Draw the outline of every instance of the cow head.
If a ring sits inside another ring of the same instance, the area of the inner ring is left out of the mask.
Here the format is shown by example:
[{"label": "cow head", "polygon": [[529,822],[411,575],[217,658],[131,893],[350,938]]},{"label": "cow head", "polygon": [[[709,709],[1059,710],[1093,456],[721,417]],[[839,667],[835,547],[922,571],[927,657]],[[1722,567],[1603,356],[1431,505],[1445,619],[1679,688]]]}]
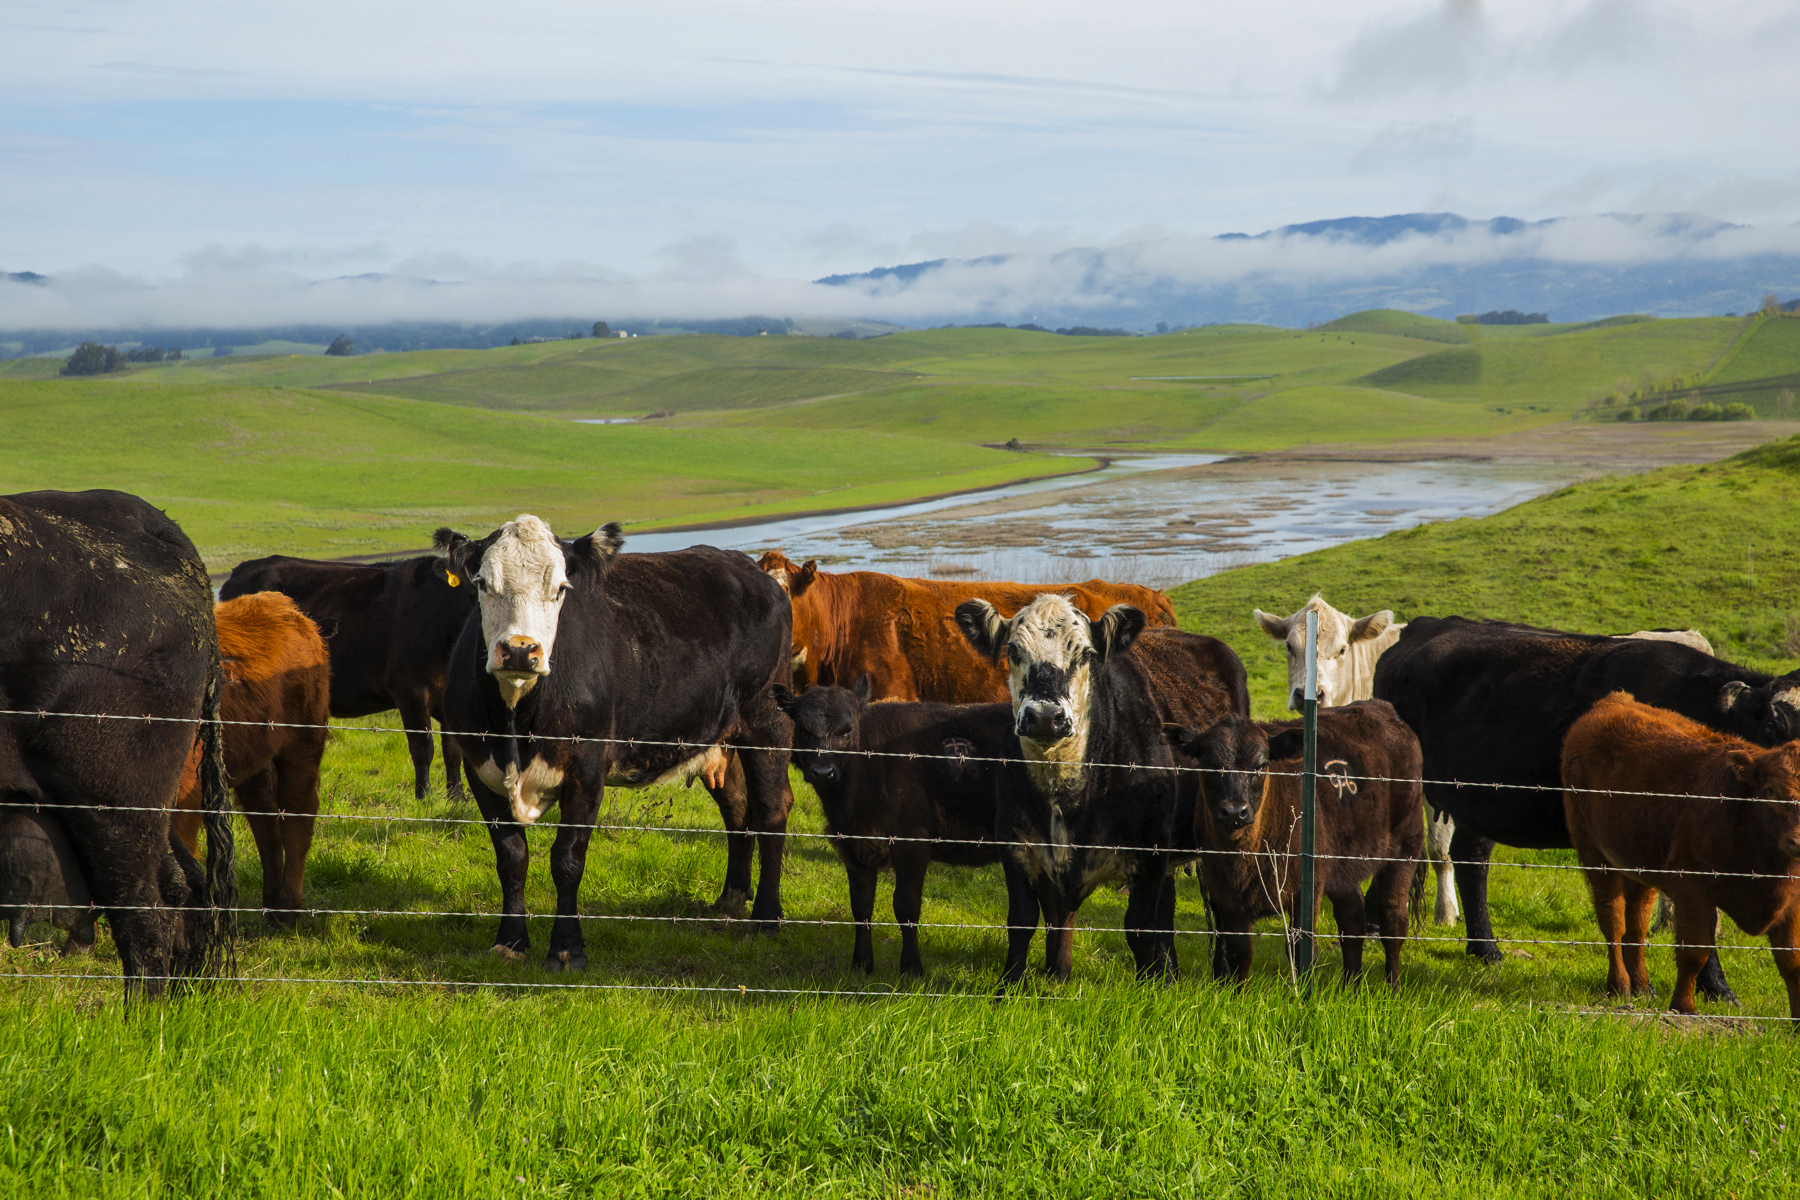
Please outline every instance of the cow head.
[{"label": "cow head", "polygon": [[1757,822],[1772,834],[1778,851],[1790,859],[1800,859],[1800,743],[1791,741],[1771,749],[1756,751],[1743,750],[1731,752],[1731,767],[1751,796],[1768,803],[1755,805]]},{"label": "cow head", "polygon": [[1254,825],[1265,791],[1268,764],[1298,756],[1303,749],[1303,732],[1298,729],[1283,730],[1272,737],[1254,721],[1233,712],[1198,734],[1177,725],[1165,726],[1166,737],[1180,753],[1199,762],[1203,807],[1196,820],[1209,819],[1217,830],[1228,835]]},{"label": "cow head", "polygon": [[1037,597],[1007,620],[990,603],[976,598],[963,603],[955,610],[956,621],[972,647],[996,663],[1005,655],[1016,729],[1028,752],[1072,739],[1084,748],[1088,725],[1093,665],[1129,647],[1146,624],[1143,612],[1129,605],[1114,605],[1097,621],[1090,621],[1066,595],[1046,594]]},{"label": "cow head", "polygon": [[1267,635],[1285,644],[1288,670],[1289,709],[1297,711],[1302,707],[1305,679],[1306,612],[1313,611],[1319,614],[1317,650],[1318,703],[1323,707],[1342,705],[1363,697],[1355,696],[1352,647],[1379,638],[1393,625],[1393,613],[1387,609],[1356,620],[1325,603],[1321,595],[1315,594],[1302,609],[1285,619],[1256,609],[1253,614]]},{"label": "cow head", "polygon": [[478,542],[445,527],[438,530],[433,541],[446,555],[448,569],[473,586],[478,597],[485,650],[484,667],[495,679],[508,706],[516,705],[550,669],[562,604],[573,589],[598,586],[607,566],[623,544],[621,528],[614,522],[569,543],[556,538],[548,525],[533,515],[522,515]]},{"label": "cow head", "polygon": [[1762,686],[1753,686],[1739,680],[1723,684],[1718,697],[1718,709],[1730,718],[1731,732],[1765,746],[1800,738],[1800,670],[1777,678]]},{"label": "cow head", "polygon": [[772,694],[778,706],[794,723],[793,760],[805,780],[816,788],[837,784],[844,777],[840,759],[858,746],[860,719],[868,704],[870,693],[870,678],[864,674],[852,689],[830,686],[812,687],[797,697],[785,686],[775,684]]},{"label": "cow head", "polygon": [[798,603],[817,580],[817,560],[809,560],[802,566],[795,564],[779,550],[769,550],[758,559],[758,567],[773,578],[789,596],[792,609],[792,636],[790,652],[790,663],[795,688],[804,691],[817,681],[820,665],[814,658],[811,648],[815,639],[815,611],[813,606]]}]

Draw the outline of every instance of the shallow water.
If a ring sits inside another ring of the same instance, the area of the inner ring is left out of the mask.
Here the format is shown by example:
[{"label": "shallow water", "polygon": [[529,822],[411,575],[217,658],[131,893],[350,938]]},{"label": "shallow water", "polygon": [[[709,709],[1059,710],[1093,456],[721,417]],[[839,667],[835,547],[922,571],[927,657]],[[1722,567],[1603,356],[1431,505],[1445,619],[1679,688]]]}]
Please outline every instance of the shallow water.
[{"label": "shallow water", "polygon": [[866,568],[907,575],[953,578],[1009,578],[1030,582],[1093,577],[1166,586],[1249,563],[1266,562],[1415,525],[1496,512],[1571,482],[1578,470],[1459,461],[1391,463],[1232,463],[1206,455],[1160,455],[1119,461],[1105,471],[877,511],[785,519],[731,529],[631,536],[630,549],[647,552],[703,543],[755,553],[777,547],[797,562],[813,557],[836,570]]}]

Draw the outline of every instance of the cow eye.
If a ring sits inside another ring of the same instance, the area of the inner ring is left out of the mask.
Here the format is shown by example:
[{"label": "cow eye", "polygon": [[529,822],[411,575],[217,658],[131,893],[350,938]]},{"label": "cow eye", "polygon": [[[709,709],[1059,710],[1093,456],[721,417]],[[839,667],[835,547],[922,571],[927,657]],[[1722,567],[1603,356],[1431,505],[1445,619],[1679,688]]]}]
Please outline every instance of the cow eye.
[{"label": "cow eye", "polygon": [[483,593],[487,592],[488,588],[486,580],[479,576],[475,576],[474,583],[477,591]]},{"label": "cow eye", "polygon": [[563,583],[557,588],[556,597],[559,600],[563,599],[570,592],[571,588],[568,583]]}]

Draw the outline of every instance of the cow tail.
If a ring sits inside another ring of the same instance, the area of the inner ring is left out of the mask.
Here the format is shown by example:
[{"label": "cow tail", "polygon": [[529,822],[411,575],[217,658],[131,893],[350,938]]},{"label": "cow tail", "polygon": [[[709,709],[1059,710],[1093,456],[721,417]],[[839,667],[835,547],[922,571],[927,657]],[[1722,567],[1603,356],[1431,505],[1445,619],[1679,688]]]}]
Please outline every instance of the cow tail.
[{"label": "cow tail", "polygon": [[1416,861],[1409,892],[1409,912],[1411,921],[1416,922],[1424,920],[1427,886],[1433,870],[1430,855],[1430,839],[1429,832],[1419,857]]},{"label": "cow tail", "polygon": [[235,946],[237,931],[237,892],[229,779],[226,766],[221,708],[224,679],[215,640],[201,726],[202,755],[200,765],[201,815],[206,837],[204,912],[201,923],[199,951],[203,975],[226,978],[236,973]]}]

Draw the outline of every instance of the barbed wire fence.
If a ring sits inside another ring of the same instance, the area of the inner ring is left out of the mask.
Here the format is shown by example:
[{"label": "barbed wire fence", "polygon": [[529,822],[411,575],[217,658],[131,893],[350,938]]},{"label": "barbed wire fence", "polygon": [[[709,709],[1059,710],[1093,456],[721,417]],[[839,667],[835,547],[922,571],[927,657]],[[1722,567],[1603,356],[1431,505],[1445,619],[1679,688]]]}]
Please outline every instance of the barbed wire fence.
[{"label": "barbed wire fence", "polygon": [[[419,988],[589,993],[638,992],[672,995],[854,999],[995,1000],[989,991],[926,991],[904,988],[796,988],[719,984],[608,983],[336,976],[236,975],[237,984]],[[298,917],[497,919],[506,914],[483,909],[343,908],[304,905],[280,911]],[[256,814],[281,819],[435,826],[516,824],[484,817],[429,816],[373,812],[274,813]],[[1055,849],[1119,852],[1166,851],[1180,863],[1196,862],[1208,856],[1298,859],[1298,850],[1250,852],[1185,845],[1162,847],[1122,844],[1057,842]],[[705,915],[576,913],[569,917],[580,922],[753,928],[763,922],[720,912]],[[1394,783],[1562,794],[1561,786],[1494,781],[1440,780],[1337,772],[1317,775],[1317,782]],[[217,720],[212,724],[270,729],[323,729],[333,733],[480,737],[484,735],[389,725]],[[204,725],[206,718],[0,708],[0,717]],[[667,748],[693,755],[709,745],[679,740],[519,734],[520,744],[565,743]],[[964,763],[1025,764],[1027,760],[1001,756],[832,748],[831,756]],[[970,839],[833,832],[785,831],[755,834],[801,840],[970,845]],[[722,827],[598,821],[585,827],[596,832],[706,836],[744,835]],[[1748,795],[1703,796],[1685,792],[1602,790],[1599,795],[1797,806],[1800,800]],[[1522,1007],[1556,1015],[1656,1019],[1681,1017],[1664,1009],[1555,1007],[1529,1002]],[[1264,771],[1159,764],[1091,762],[1086,767],[1108,770],[1259,775]],[[899,921],[783,916],[783,927],[902,929]],[[112,973],[72,972],[0,972],[0,980],[118,983]],[[1789,872],[1658,870],[1660,876],[1784,880],[1800,876],[1798,867]],[[169,810],[27,800],[0,807],[4,812],[97,809],[114,812]],[[1037,926],[920,920],[903,927],[999,934]],[[1411,862],[1424,872],[1432,867],[1427,858],[1314,853],[1315,860],[1379,864]],[[1608,947],[1604,939],[1507,937],[1508,946]],[[1536,863],[1501,860],[1483,864],[1491,870],[1588,872],[1576,863]],[[1760,953],[1767,948],[1753,943],[1646,942],[1646,946]],[[1796,1017],[1708,1013],[1703,1020],[1795,1025]],[[1233,934],[1295,945],[1296,931],[1285,928]],[[1462,944],[1465,937],[1408,932],[1405,942]],[[981,839],[991,849],[1042,848],[1043,843]],[[1074,929],[1084,935],[1136,933],[1121,927],[1080,925]],[[1218,936],[1211,928],[1176,928],[1174,937],[1192,939]],[[791,752],[791,747],[724,743],[731,750]],[[1063,1002],[1083,1000],[1083,994],[1030,994],[1029,998]],[[32,903],[29,909],[98,911],[89,906]],[[520,825],[527,833],[560,831],[559,822]],[[253,915],[265,912],[261,906],[241,906],[223,911]],[[1299,777],[1298,759],[1293,770],[1268,769],[1267,774]],[[194,911],[182,906],[162,905],[163,911]],[[141,980],[175,981],[176,977],[147,976]],[[137,906],[113,906],[106,909],[128,912]]]}]

